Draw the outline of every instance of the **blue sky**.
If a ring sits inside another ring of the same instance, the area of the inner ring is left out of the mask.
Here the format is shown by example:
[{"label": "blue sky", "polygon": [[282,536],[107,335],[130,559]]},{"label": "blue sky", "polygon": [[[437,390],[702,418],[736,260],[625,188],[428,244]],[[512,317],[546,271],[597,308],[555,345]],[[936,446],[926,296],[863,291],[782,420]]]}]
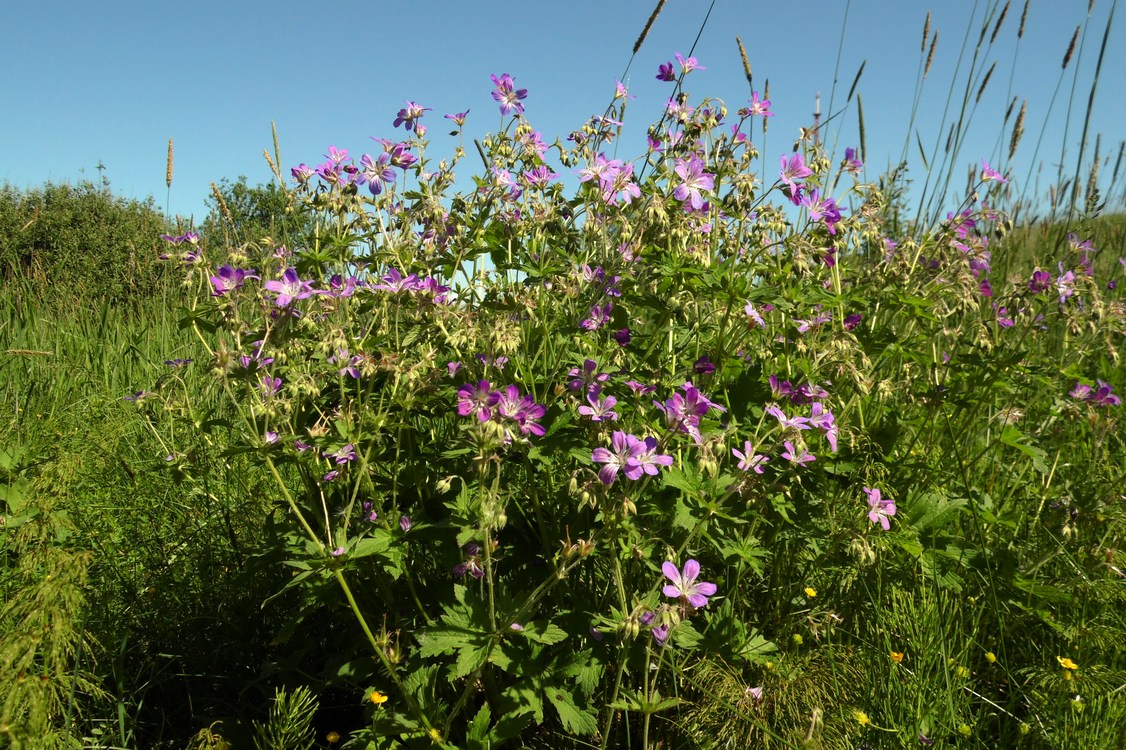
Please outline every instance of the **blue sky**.
[{"label": "blue sky", "polygon": [[[170,211],[202,219],[209,182],[246,175],[253,184],[270,179],[261,151],[271,147],[270,121],[277,122],[285,171],[300,162],[319,163],[330,144],[357,154],[377,148],[369,136],[395,137],[391,122],[407,98],[430,107],[431,156],[446,156],[455,146],[440,115],[470,109],[466,137],[477,137],[500,124],[489,74],[508,72],[528,91],[526,116],[548,141],[562,137],[605,108],[630,57],[631,48],[655,1],[551,3],[442,1],[309,3],[288,1],[98,2],[8,0],[0,9],[1,67],[0,180],[20,187],[97,178],[99,162],[117,194],[166,202],[165,160],[168,138],[175,138],[175,172]],[[775,0],[718,0],[694,51],[706,71],[694,72],[685,87],[693,97],[721,97],[733,112],[750,98],[734,39],[739,34],[747,48],[757,89],[769,79],[774,117],[764,147],[769,184],[780,154],[791,149],[799,127],[809,124],[817,92],[827,113],[837,74],[834,108],[841,106],[858,67],[868,61],[857,90],[863,96],[870,179],[902,155],[928,5],[909,1],[857,0],[847,3],[818,0],[797,4]],[[1052,110],[1037,160],[1053,175],[1059,161],[1073,72],[1078,75],[1067,145],[1068,169],[1075,158],[1095,61],[1113,0],[1098,0],[1088,20],[1086,0],[1032,0],[1024,39],[1015,46],[1023,0],[1016,0],[986,60],[998,62],[958,161],[957,176],[983,157],[994,159],[1003,114],[1013,95],[1029,101],[1024,142],[1009,172],[1022,184],[1033,180],[1032,155],[1072,32],[1078,24],[1089,24],[1080,57],[1072,61]],[[657,65],[690,50],[710,4],[702,0],[668,0],[626,78],[637,100],[631,103],[618,158],[641,155],[646,126],[658,116],[673,85],[655,80]],[[927,150],[947,137],[939,122],[960,57],[959,86],[985,14],[1004,4],[993,0],[944,0],[931,8],[940,39],[915,125]],[[1126,76],[1126,14],[1115,15],[1092,119],[1091,140],[1101,131],[1108,178],[1126,130],[1126,107],[1118,89]],[[855,102],[824,133],[839,155],[858,140]],[[923,178],[913,137],[908,153],[917,182]],[[969,26],[969,52],[959,53]]]}]

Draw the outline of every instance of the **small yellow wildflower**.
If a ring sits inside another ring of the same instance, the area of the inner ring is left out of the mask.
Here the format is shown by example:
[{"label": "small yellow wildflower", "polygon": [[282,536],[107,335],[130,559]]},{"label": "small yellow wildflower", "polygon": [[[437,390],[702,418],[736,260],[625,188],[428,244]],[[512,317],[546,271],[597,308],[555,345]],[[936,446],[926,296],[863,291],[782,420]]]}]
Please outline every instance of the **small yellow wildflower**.
[{"label": "small yellow wildflower", "polygon": [[388,696],[377,690],[374,691],[372,691],[369,697],[372,703],[378,706],[388,701]]},{"label": "small yellow wildflower", "polygon": [[972,728],[967,724],[964,723],[959,726],[957,731],[964,737],[970,737],[972,734]]},{"label": "small yellow wildflower", "polygon": [[860,710],[856,710],[852,712],[852,716],[855,721],[862,726],[867,726],[871,724],[871,720],[865,712]]},{"label": "small yellow wildflower", "polygon": [[791,638],[793,645],[797,646],[801,646],[803,643],[803,637],[799,634],[793,634]]},{"label": "small yellow wildflower", "polygon": [[440,731],[436,728],[431,728],[428,733],[429,736],[432,741],[437,742],[441,741],[441,735]]},{"label": "small yellow wildflower", "polygon": [[340,741],[341,736],[338,732],[334,731],[329,731],[326,736],[326,741],[330,744],[335,744]]},{"label": "small yellow wildflower", "polygon": [[985,654],[985,658],[990,664],[995,663],[997,659],[996,655],[992,652],[988,652]]},{"label": "small yellow wildflower", "polygon": [[958,666],[956,670],[957,677],[965,678],[970,675],[970,670],[964,666]]},{"label": "small yellow wildflower", "polygon": [[805,587],[804,592],[808,598],[815,598],[817,595],[817,591],[812,587]]},{"label": "small yellow wildflower", "polygon": [[1025,735],[1029,734],[1031,730],[1031,726],[1025,722],[1021,722],[1018,728],[1020,734]]},{"label": "small yellow wildflower", "polygon": [[1057,656],[1057,660],[1062,668],[1070,670],[1078,670],[1078,665],[1073,661],[1069,658]]},{"label": "small yellow wildflower", "polygon": [[890,651],[890,657],[896,664],[901,663],[905,655],[901,652]]}]

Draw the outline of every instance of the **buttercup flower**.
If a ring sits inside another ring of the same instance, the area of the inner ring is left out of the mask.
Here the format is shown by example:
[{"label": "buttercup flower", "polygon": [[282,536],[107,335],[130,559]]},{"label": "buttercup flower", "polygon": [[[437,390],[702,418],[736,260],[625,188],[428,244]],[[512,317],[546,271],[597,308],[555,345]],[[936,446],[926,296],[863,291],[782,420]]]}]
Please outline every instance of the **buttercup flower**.
[{"label": "buttercup flower", "polygon": [[716,593],[718,587],[713,583],[696,581],[700,573],[700,565],[696,560],[690,559],[684,563],[683,572],[672,561],[667,561],[662,564],[662,572],[671,583],[664,586],[663,591],[664,595],[673,598],[685,599],[691,607],[702,608],[708,603],[708,598]]}]

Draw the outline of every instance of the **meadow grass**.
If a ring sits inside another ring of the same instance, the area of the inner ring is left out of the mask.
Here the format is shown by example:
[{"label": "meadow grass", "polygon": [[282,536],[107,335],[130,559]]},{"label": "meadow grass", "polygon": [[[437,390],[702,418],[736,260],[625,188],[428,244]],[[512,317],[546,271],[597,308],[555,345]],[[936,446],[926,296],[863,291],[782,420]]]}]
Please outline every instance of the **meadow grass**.
[{"label": "meadow grass", "polygon": [[[167,250],[185,286],[135,306],[44,298],[12,281],[0,309],[0,403],[4,410],[0,495],[0,730],[14,748],[601,747],[1122,747],[1126,742],[1123,539],[1122,338],[1125,221],[1112,213],[1119,174],[1103,182],[1061,172],[1046,205],[977,174],[961,196],[954,175],[977,102],[1003,74],[988,55],[1000,27],[1019,18],[1007,4],[990,3],[967,26],[963,68],[949,84],[945,141],[926,152],[922,192],[912,213],[896,173],[866,185],[818,138],[803,138],[801,192],[834,190],[842,215],[782,191],[770,157],[719,131],[712,106],[666,116],[652,131],[663,145],[634,165],[607,165],[571,199],[560,189],[486,174],[479,192],[452,196],[449,177],[406,162],[412,187],[349,185],[332,166],[284,187],[308,234],[297,253],[255,236],[210,244],[177,237]],[[486,163],[513,175],[545,166],[516,107],[503,130],[478,145]],[[618,132],[592,122],[564,155],[568,167],[589,167]],[[920,47],[918,102],[939,31],[927,24]],[[858,73],[844,98],[864,132]],[[498,101],[519,104],[516,84],[497,78]],[[1012,154],[1015,106],[996,142]],[[424,145],[415,133],[393,157]],[[277,140],[271,167],[283,184]]]}]

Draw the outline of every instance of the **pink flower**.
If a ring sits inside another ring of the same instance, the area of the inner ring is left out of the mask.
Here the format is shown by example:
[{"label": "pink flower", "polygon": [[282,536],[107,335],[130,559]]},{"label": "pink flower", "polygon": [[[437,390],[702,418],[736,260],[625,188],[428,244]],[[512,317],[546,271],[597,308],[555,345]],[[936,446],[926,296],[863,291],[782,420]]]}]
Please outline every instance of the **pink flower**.
[{"label": "pink flower", "polygon": [[868,515],[869,520],[873,523],[879,523],[885,531],[890,531],[890,517],[895,516],[897,511],[895,503],[890,500],[882,499],[880,490],[864,487],[863,490],[868,496],[868,501],[870,508]]},{"label": "pink flower", "polygon": [[994,180],[1004,184],[1010,182],[1002,176],[999,172],[990,167],[986,160],[982,159],[982,180],[987,181]]},{"label": "pink flower", "polygon": [[664,595],[672,598],[685,599],[693,608],[701,608],[706,606],[709,597],[716,593],[717,589],[715,583],[705,582],[697,582],[700,572],[700,565],[696,560],[690,559],[684,563],[683,574],[674,562],[667,561],[662,564],[662,572],[671,583],[664,586],[663,591]]}]

